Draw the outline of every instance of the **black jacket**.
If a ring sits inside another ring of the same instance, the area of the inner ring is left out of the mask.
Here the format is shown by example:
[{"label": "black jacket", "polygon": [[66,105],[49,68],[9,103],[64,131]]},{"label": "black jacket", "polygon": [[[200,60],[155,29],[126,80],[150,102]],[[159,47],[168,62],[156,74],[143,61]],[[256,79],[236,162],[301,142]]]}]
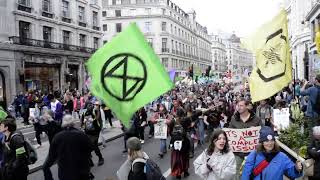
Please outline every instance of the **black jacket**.
[{"label": "black jacket", "polygon": [[130,171],[128,176],[128,180],[147,180],[146,175],[144,172],[145,163],[141,162],[137,162],[135,163],[134,163],[133,167]]},{"label": "black jacket", "polygon": [[311,144],[309,145],[307,151],[308,149],[308,153],[309,157],[314,159],[315,160],[314,169],[314,176],[312,177],[320,179],[320,140],[312,140]]},{"label": "black jacket", "polygon": [[[85,127],[85,133],[89,135],[98,137],[102,128],[102,122],[101,115],[97,115],[98,113],[100,114],[100,109],[96,110],[93,110],[92,112],[90,111],[86,111],[85,115],[82,117],[85,118],[85,116],[92,116],[93,120],[92,124],[94,128],[92,129],[86,129]],[[94,114],[93,111],[94,111],[96,112]]]},{"label": "black jacket", "polygon": [[62,131],[55,135],[50,146],[48,156],[43,166],[44,173],[45,177],[45,180],[53,180],[51,172],[49,168],[53,165],[55,161],[57,161],[58,167],[58,176],[60,180],[85,180],[89,179],[90,169],[90,163],[91,151],[93,150],[93,146],[88,136],[81,131],[75,128],[71,127],[65,127]]},{"label": "black jacket", "polygon": [[3,176],[4,174],[4,179],[9,180],[15,180],[17,176],[23,174],[27,175],[29,170],[28,167],[26,150],[25,149],[25,144],[24,137],[21,132],[12,132],[8,138],[6,138],[5,143],[8,145],[4,145],[4,171]]}]

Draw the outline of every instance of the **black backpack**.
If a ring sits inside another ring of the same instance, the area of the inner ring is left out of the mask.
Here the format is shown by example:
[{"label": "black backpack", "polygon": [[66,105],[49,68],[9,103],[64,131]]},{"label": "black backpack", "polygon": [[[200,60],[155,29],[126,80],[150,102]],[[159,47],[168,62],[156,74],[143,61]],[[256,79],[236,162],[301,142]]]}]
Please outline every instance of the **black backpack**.
[{"label": "black backpack", "polygon": [[16,133],[12,134],[10,141],[14,136],[19,135],[17,136],[22,136],[22,137],[24,140],[24,146],[26,153],[27,161],[28,165],[34,164],[37,160],[38,158],[37,153],[35,149],[30,143],[28,140],[25,140],[23,135],[19,133]]},{"label": "black backpack", "polygon": [[320,114],[320,87],[316,87],[317,89],[317,95],[315,103],[313,107],[313,109],[319,116]]},{"label": "black backpack", "polygon": [[146,179],[149,180],[164,180],[166,179],[162,174],[161,170],[157,164],[153,161],[150,159],[148,159],[138,158],[134,160],[132,164],[132,169],[134,164],[134,163],[139,162],[145,163],[145,168]]}]

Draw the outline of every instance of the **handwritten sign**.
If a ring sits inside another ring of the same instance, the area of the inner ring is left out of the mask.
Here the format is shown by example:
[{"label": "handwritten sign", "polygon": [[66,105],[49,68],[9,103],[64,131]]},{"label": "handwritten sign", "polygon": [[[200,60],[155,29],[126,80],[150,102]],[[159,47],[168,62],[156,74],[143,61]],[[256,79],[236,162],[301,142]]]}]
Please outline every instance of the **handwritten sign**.
[{"label": "handwritten sign", "polygon": [[230,147],[233,152],[242,152],[247,153],[253,151],[251,150],[255,150],[259,142],[259,132],[261,128],[259,125],[258,127],[254,127],[243,129],[237,129],[225,128],[223,129],[226,133],[228,137],[228,143]]},{"label": "handwritten sign", "polygon": [[277,127],[279,130],[283,130],[289,127],[290,118],[289,120],[290,115],[289,108],[282,108],[281,110],[279,109],[273,109],[273,117],[274,123]]},{"label": "handwritten sign", "polygon": [[158,119],[157,123],[154,126],[154,137],[157,139],[167,139],[167,130],[168,128],[166,122],[165,124],[166,120],[167,119]]}]

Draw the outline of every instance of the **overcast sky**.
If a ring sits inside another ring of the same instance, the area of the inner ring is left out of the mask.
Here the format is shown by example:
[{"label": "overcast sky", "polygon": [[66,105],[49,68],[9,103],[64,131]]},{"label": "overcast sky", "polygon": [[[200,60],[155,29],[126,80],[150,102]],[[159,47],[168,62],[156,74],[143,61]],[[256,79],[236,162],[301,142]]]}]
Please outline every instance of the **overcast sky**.
[{"label": "overcast sky", "polygon": [[197,15],[196,20],[202,25],[208,27],[209,33],[220,31],[230,33],[234,32],[241,37],[249,35],[254,32],[255,32],[258,27],[270,20],[275,16],[280,9],[282,0],[171,0],[175,3],[180,7],[186,12],[191,9],[195,10]]}]

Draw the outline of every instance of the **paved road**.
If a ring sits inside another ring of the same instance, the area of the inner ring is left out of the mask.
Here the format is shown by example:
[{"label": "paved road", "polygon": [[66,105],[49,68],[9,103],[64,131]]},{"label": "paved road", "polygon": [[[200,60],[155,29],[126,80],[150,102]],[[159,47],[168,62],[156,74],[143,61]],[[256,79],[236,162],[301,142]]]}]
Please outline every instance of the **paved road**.
[{"label": "paved road", "polygon": [[[102,149],[102,153],[105,159],[105,163],[103,166],[99,166],[95,165],[92,170],[93,174],[96,176],[95,180],[117,180],[116,176],[116,172],[121,165],[127,158],[127,154],[122,154],[123,146],[123,137],[115,140],[108,143],[106,148]],[[158,164],[167,179],[176,179],[169,175],[170,173],[170,152],[162,159],[158,158],[159,146],[159,140],[151,138],[153,139],[147,139],[143,146],[143,150]],[[33,173],[28,176],[28,180],[43,180],[43,175],[42,171],[38,171]],[[189,169],[190,176],[184,179],[197,180],[201,178],[194,174],[193,163],[194,159],[191,159],[190,162],[190,171]],[[55,179],[57,180],[57,167],[55,166],[51,168],[51,169]],[[195,157],[199,155],[203,150],[201,147],[197,147],[195,153]],[[97,163],[97,158],[93,152],[93,160],[96,165]]]}]

